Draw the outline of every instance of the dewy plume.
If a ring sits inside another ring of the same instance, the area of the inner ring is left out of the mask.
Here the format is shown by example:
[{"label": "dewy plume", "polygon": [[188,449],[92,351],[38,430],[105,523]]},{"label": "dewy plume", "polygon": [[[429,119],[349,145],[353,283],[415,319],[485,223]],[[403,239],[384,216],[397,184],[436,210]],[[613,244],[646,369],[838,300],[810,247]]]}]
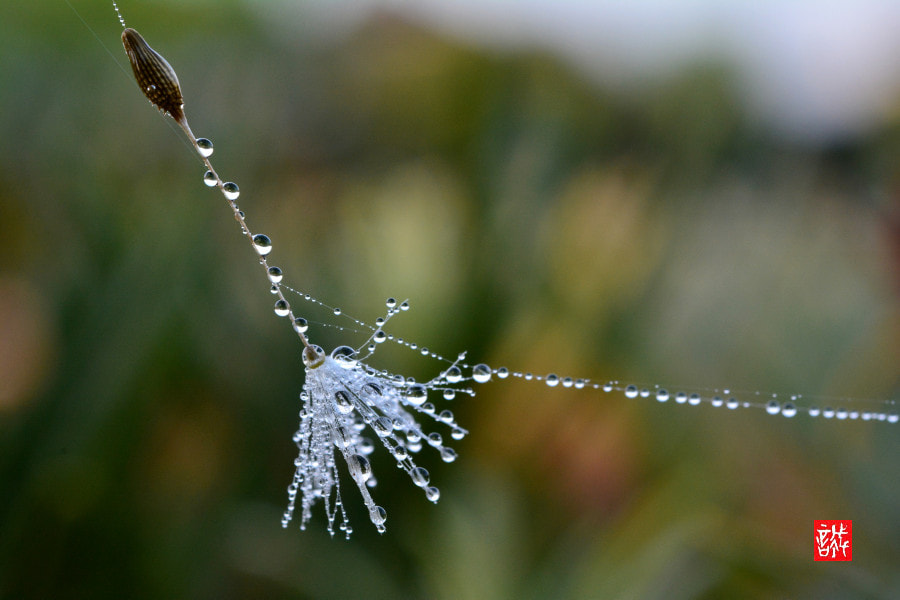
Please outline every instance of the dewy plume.
[{"label": "dewy plume", "polygon": [[[251,245],[266,277],[266,284],[275,297],[274,314],[288,320],[302,344],[302,358],[305,368],[305,382],[301,396],[300,426],[293,438],[299,449],[294,476],[288,488],[289,503],[281,524],[288,526],[300,497],[300,529],[305,529],[316,503],[323,503],[330,533],[335,534],[335,521],[348,538],[352,530],[341,498],[339,463],[343,461],[366,506],[370,519],[380,533],[385,531],[386,511],[374,501],[371,491],[377,484],[368,457],[380,443],[432,503],[438,501],[440,495],[427,470],[416,463],[413,456],[425,446],[431,446],[445,462],[454,462],[457,453],[445,444],[441,432],[425,430],[418,420],[426,417],[448,430],[452,439],[460,440],[467,434],[448,409],[438,412],[428,395],[452,399],[458,392],[474,396],[467,382],[481,383],[511,377],[555,387],[622,392],[627,398],[648,398],[690,406],[705,404],[728,409],[761,408],[770,414],[791,418],[801,413],[824,419],[899,422],[896,412],[798,405],[798,395],[783,403],[775,394],[750,393],[752,399],[740,399],[728,390],[676,391],[672,393],[659,386],[623,385],[617,381],[597,382],[552,374],[542,375],[464,363],[464,353],[451,361],[409,342],[395,339],[382,328],[391,317],[408,309],[409,305],[388,299],[386,316],[372,325],[353,319],[356,327],[367,332],[368,340],[357,349],[342,345],[327,353],[307,338],[308,321],[293,311],[284,291],[295,293],[303,300],[327,306],[283,283],[282,269],[267,262],[273,244],[266,235],[252,232],[237,202],[240,192],[237,184],[221,180],[209,160],[214,148],[208,139],[195,137],[187,122],[181,88],[173,67],[134,30],[127,27],[119,15],[124,29],[122,40],[139,87],[152,104],[176,121],[193,145],[207,169],[202,181],[209,187],[217,187],[226,200],[241,231]],[[365,361],[384,341],[392,341],[436,359],[445,366],[436,377],[424,383],[368,365]],[[893,403],[881,401],[880,408]]]}]

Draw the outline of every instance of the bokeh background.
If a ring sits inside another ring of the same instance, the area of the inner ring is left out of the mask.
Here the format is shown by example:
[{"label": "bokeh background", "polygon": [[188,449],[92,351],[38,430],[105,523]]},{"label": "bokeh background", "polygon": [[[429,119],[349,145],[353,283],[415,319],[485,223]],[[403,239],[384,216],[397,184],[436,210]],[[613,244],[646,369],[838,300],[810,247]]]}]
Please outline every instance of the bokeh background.
[{"label": "bokeh background", "polygon": [[[709,388],[805,394],[802,402],[897,410],[883,402],[900,395],[900,11],[895,3],[611,2],[293,2],[181,1],[120,3],[126,19],[172,62],[182,83],[192,129],[217,144],[213,162],[223,177],[239,183],[250,226],[271,236],[287,282],[368,321],[382,314],[385,297],[409,298],[413,309],[390,323],[392,332],[449,356],[468,348],[470,362],[691,391]],[[761,411],[693,408],[509,380],[480,386],[477,398],[447,402],[470,432],[453,466],[422,453],[443,498],[433,507],[382,452],[373,455],[377,501],[388,510],[388,532],[377,536],[349,484],[345,496],[355,532],[351,541],[328,538],[320,511],[307,532],[279,527],[292,467],[302,373],[297,337],[272,312],[268,287],[220,195],[201,185],[202,167],[174,129],[138,93],[119,42],[120,28],[108,2],[81,0],[39,1],[0,6],[0,598],[900,598],[900,430],[890,424],[774,418]],[[812,520],[853,519],[853,563],[813,563]],[[440,367],[408,351],[383,349],[373,363],[425,379]],[[322,346],[362,342],[362,336],[313,324],[310,334]],[[294,307],[314,321],[341,323],[298,300]]]}]

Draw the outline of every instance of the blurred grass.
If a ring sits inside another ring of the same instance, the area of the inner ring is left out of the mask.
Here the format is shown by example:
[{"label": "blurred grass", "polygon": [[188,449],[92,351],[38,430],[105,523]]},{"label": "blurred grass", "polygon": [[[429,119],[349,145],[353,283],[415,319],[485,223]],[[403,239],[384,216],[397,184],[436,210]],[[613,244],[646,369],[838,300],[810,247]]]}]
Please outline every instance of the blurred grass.
[{"label": "blurred grass", "polygon": [[[444,494],[437,508],[424,501],[385,457],[374,455],[378,502],[388,509],[388,534],[378,538],[352,496],[347,499],[356,531],[352,543],[327,539],[320,514],[307,533],[278,527],[292,467],[302,373],[297,340],[270,312],[271,298],[219,197],[200,185],[201,167],[63,3],[37,2],[0,7],[0,237],[0,370],[0,597],[304,598],[895,597],[900,590],[897,431],[885,425],[827,423],[661,405],[513,382],[484,386],[476,399],[453,401],[458,420],[472,431],[452,468],[423,458]],[[410,297],[414,309],[391,323],[393,332],[448,355],[469,348],[469,359],[515,369],[674,384],[896,399],[900,388],[896,164],[900,121],[827,147],[797,145],[775,137],[744,115],[725,65],[698,64],[634,95],[595,89],[553,57],[539,52],[487,53],[381,14],[348,36],[329,40],[273,35],[265,24],[265,4],[161,3],[123,7],[128,21],[171,61],[182,81],[193,130],[214,140],[218,172],[239,182],[250,225],[270,235],[288,282],[367,320],[379,315],[385,296]],[[810,526],[815,518],[854,519],[854,562],[845,566],[812,562]],[[124,67],[116,20],[104,3],[72,2]],[[388,353],[392,369],[428,377],[434,367],[402,352]],[[347,336],[314,327],[314,340],[329,348]]]}]

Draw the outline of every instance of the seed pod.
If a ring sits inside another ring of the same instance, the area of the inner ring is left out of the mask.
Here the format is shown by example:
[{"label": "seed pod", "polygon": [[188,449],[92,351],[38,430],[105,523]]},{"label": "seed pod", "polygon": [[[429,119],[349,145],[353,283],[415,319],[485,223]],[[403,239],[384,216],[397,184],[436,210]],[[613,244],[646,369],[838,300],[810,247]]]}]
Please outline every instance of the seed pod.
[{"label": "seed pod", "polygon": [[132,67],[135,78],[141,90],[154,106],[170,115],[181,125],[184,121],[183,106],[184,102],[177,77],[172,67],[159,53],[152,49],[138,32],[131,28],[126,28],[122,35],[122,41]]}]

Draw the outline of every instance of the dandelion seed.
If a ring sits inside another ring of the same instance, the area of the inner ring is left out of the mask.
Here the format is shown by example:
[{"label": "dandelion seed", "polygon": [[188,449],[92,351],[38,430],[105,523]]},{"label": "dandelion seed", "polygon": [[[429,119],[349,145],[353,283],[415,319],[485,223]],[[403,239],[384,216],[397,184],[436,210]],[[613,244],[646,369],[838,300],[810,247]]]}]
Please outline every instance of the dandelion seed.
[{"label": "dandelion seed", "polygon": [[433,405],[430,411],[425,408],[425,399],[432,390],[439,393],[452,385],[447,376],[449,369],[460,370],[456,363],[428,382],[420,383],[375,369],[358,359],[355,349],[345,346],[336,347],[328,356],[319,346],[312,346],[304,352],[306,379],[301,397],[303,405],[300,415],[300,427],[293,438],[299,449],[294,477],[288,488],[289,503],[281,524],[286,528],[293,517],[298,495],[301,511],[301,529],[305,529],[312,515],[312,507],[320,500],[324,505],[329,533],[335,535],[335,521],[340,520],[338,527],[348,538],[351,530],[341,494],[337,454],[341,456],[361,495],[371,521],[379,532],[385,532],[386,510],[374,502],[370,489],[376,486],[368,457],[376,445],[365,435],[369,430],[417,486],[425,489],[427,499],[437,503],[439,490],[430,485],[430,476],[427,470],[417,465],[412,455],[419,451],[423,439],[438,452],[444,462],[453,462],[457,452],[443,444],[442,436],[436,432],[426,433],[416,417],[418,413],[450,428],[453,439],[461,439],[467,432],[456,424],[451,411],[445,410],[435,417]]}]

